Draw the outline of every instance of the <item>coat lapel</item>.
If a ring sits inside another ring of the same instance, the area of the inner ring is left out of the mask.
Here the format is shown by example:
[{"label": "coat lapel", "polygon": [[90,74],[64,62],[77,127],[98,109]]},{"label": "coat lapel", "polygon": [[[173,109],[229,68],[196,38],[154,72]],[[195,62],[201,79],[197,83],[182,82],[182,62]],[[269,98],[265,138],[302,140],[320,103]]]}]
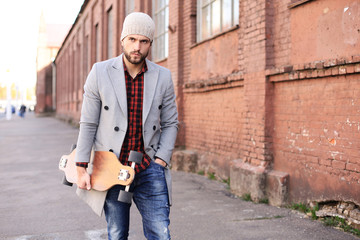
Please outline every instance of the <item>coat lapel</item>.
[{"label": "coat lapel", "polygon": [[143,124],[145,124],[145,122],[148,116],[153,100],[157,84],[159,72],[160,71],[156,68],[154,66],[150,61],[146,59],[146,63],[148,68],[148,70],[144,75],[144,86],[143,113]]},{"label": "coat lapel", "polygon": [[118,56],[120,57],[115,58],[112,64],[108,66],[108,71],[116,96],[122,112],[123,112],[124,116],[127,116],[127,104],[126,87],[124,71],[123,65],[123,61],[122,59],[123,55]]},{"label": "coat lapel", "polygon": [[[118,57],[114,59],[113,63],[108,67],[108,71],[111,81],[113,87],[116,94],[117,99],[124,116],[127,116],[127,104],[126,87],[122,56],[123,58],[123,54]],[[158,79],[159,71],[150,61],[146,59],[146,63],[148,68],[147,72],[145,72],[144,77],[144,84],[143,115],[143,124],[144,124],[148,116],[151,107],[155,92]]]}]

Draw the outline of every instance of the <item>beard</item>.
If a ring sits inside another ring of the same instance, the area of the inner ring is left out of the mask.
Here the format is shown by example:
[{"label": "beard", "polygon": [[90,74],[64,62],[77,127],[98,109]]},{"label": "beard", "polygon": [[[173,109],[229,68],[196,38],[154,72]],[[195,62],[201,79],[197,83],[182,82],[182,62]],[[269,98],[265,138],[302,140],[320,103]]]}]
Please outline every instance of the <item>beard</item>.
[{"label": "beard", "polygon": [[[142,64],[145,59],[148,55],[149,51],[144,54],[143,54],[139,51],[128,52],[124,49],[123,48],[124,54],[125,56],[128,61],[133,64],[136,65]],[[137,59],[137,58],[131,55],[131,54],[135,53],[136,53],[140,55],[140,58]]]}]

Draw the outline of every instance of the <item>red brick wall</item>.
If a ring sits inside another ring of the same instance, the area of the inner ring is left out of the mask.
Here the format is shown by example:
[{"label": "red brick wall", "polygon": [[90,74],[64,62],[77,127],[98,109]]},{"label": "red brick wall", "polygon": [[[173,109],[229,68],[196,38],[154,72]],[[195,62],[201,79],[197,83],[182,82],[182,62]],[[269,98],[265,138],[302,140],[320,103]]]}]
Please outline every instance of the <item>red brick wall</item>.
[{"label": "red brick wall", "polygon": [[195,43],[196,35],[196,18],[193,17],[196,12],[196,6],[193,1],[189,1],[186,7],[185,24],[184,47],[185,51],[184,58],[184,97],[183,103],[184,119],[182,127],[185,128],[185,136],[184,141],[186,148],[196,150],[200,156],[198,168],[213,173],[223,178],[229,177],[230,164],[229,160],[240,157],[241,134],[242,128],[241,122],[243,107],[243,91],[242,76],[238,62],[239,55],[237,50],[239,46],[238,36],[239,28],[234,28],[228,31],[223,34],[204,41],[200,43]]},{"label": "red brick wall", "polygon": [[36,94],[37,98],[37,102],[35,110],[36,114],[40,114],[44,113],[51,112],[53,111],[52,88],[52,65],[50,64],[37,72]]},{"label": "red brick wall", "polygon": [[266,13],[267,15],[266,1],[259,0],[255,1],[243,1],[243,12],[240,13],[241,22],[244,24],[243,29],[243,40],[244,68],[244,109],[242,122],[243,126],[243,130],[241,137],[243,141],[240,147],[242,151],[241,157],[244,161],[254,165],[266,166],[268,159],[266,158],[265,137],[265,111],[266,91],[267,83],[264,74],[266,63]]},{"label": "red brick wall", "polygon": [[358,97],[360,93],[359,82],[359,75],[350,75],[346,76],[331,76],[320,79],[307,79],[302,81],[280,82],[275,84],[274,91],[274,114],[275,118],[274,125],[274,169],[290,173],[291,199],[302,200],[311,199],[315,200],[342,199],[359,203],[360,195],[359,188],[360,172],[360,157],[359,153],[360,141],[360,124],[359,115],[360,103]]},{"label": "red brick wall", "polygon": [[236,50],[238,48],[237,29],[233,30],[221,36],[215,38],[210,41],[207,41],[193,47],[190,52],[190,82],[197,82],[224,76],[228,75],[232,73],[239,72],[239,67],[237,62],[238,54]]},{"label": "red brick wall", "polygon": [[[166,67],[170,69],[172,74],[178,106],[179,112],[180,110],[179,119],[180,125],[183,126],[182,112],[183,92],[182,94],[183,76],[183,65],[183,53],[182,48],[183,50],[182,40],[183,30],[181,22],[180,22],[183,17],[182,11],[183,7],[183,3],[179,1],[170,1],[169,4],[169,25],[171,29],[168,30],[169,44],[172,47],[169,47],[169,56],[161,65]],[[177,145],[183,145],[183,134],[185,129],[181,126]]]},{"label": "red brick wall", "polygon": [[[338,1],[334,0],[298,1],[299,5],[288,5],[295,1],[257,0],[239,0],[239,25],[219,35],[200,43],[196,43],[196,0],[169,1],[169,57],[158,63],[172,71],[179,111],[180,127],[177,144],[197,152],[199,169],[214,173],[221,178],[229,178],[230,160],[241,159],[248,165],[289,173],[290,179],[290,200],[295,201],[343,199],[359,203],[360,160],[358,156],[360,147],[359,139],[359,111],[360,39],[358,33],[351,30],[358,29],[359,5],[355,0]],[[106,56],[106,20],[106,12],[111,5],[116,12],[113,44],[116,56],[121,53],[119,38],[124,17],[124,2],[119,0],[89,0],[85,9],[69,35],[56,59],[57,69],[57,115],[78,121],[80,115],[82,88],[87,74],[95,60],[94,26],[97,22],[102,35],[102,61]],[[135,9],[152,14],[151,0],[136,0]],[[84,47],[88,35],[88,57],[86,62]]]},{"label": "red brick wall", "polygon": [[186,134],[185,141],[187,149],[196,149],[202,157],[200,157],[199,168],[211,172],[216,173],[219,177],[228,178],[230,166],[229,160],[240,158],[240,151],[242,143],[241,135],[242,131],[243,105],[243,89],[240,85],[240,87],[196,93],[186,93],[184,101],[184,121],[186,124]]},{"label": "red brick wall", "polygon": [[267,69],[276,66],[282,66],[290,64],[291,52],[292,47],[291,44],[291,37],[290,26],[291,20],[290,15],[291,11],[289,11],[288,5],[291,0],[281,1],[272,0],[267,2],[266,25],[266,53]]},{"label": "red brick wall", "polygon": [[[353,1],[311,1],[295,8],[282,12],[283,7],[278,5],[279,14],[290,17],[290,21],[282,23],[282,27],[288,33],[274,31],[274,59],[272,63],[283,67],[278,67],[268,72],[268,77],[272,84],[273,90],[268,98],[272,101],[272,113],[268,115],[273,126],[270,130],[272,138],[273,169],[289,173],[290,177],[290,201],[318,201],[339,200],[350,201],[359,204],[360,159],[359,154],[360,144],[359,140],[360,132],[358,95],[360,67],[358,53],[360,39],[351,43],[346,41],[357,36],[348,33],[339,25],[346,24],[352,29],[357,24],[354,19],[360,19],[360,13],[353,13],[360,6]],[[273,22],[276,30],[280,25],[281,19],[277,19]],[[346,13],[350,11],[353,15],[353,23]],[[281,49],[281,43],[285,44],[290,49]]]},{"label": "red brick wall", "polygon": [[291,60],[293,64],[300,64],[323,59],[332,59],[359,54],[360,44],[359,30],[360,28],[360,5],[359,1],[349,0],[344,0],[340,1],[334,0],[317,0],[290,10],[291,14],[291,39],[292,49]]},{"label": "red brick wall", "polygon": [[[177,87],[178,89],[176,93],[179,113],[180,128],[178,133],[178,137],[177,144],[181,146],[186,146],[185,138],[187,133],[188,133],[187,126],[184,119],[185,115],[185,103],[184,84],[190,81],[190,75],[192,63],[191,62],[191,47],[195,44],[196,34],[196,1],[190,0],[186,0],[177,4],[179,5],[178,9],[180,17],[177,22],[178,34],[179,41],[178,44],[178,52],[181,58],[179,58],[178,67],[179,75]],[[172,58],[172,52],[170,51],[169,58]],[[171,10],[171,0],[170,2],[170,12]],[[172,44],[170,41],[170,47]]]}]

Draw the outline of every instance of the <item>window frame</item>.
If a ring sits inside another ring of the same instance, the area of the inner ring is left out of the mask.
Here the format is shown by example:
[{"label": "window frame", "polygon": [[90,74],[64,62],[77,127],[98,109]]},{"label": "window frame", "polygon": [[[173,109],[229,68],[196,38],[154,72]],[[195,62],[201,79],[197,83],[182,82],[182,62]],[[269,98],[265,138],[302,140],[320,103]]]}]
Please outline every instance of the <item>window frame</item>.
[{"label": "window frame", "polygon": [[133,0],[126,0],[125,3],[125,17],[129,14],[135,11],[135,1]]},{"label": "window frame", "polygon": [[95,62],[97,62],[101,61],[101,51],[100,46],[101,48],[100,41],[101,36],[100,34],[99,23],[96,23],[94,27],[94,31],[95,37],[94,41],[95,45]]},{"label": "window frame", "polygon": [[[226,26],[224,19],[225,14],[224,13],[224,5],[226,0],[197,0],[197,25],[196,42],[198,43],[214,37],[234,28],[234,27],[239,25],[239,0],[231,0],[231,21],[230,25]],[[210,18],[207,22],[208,24],[208,31],[206,36],[203,36],[203,10],[209,7],[209,11],[208,11]],[[219,30],[214,33],[213,24],[213,18],[215,13],[219,13]],[[220,4],[220,8],[219,8],[218,12],[214,12],[213,6],[218,2]]]},{"label": "window frame", "polygon": [[[163,0],[165,5],[161,6],[160,5],[159,0],[154,0],[153,2],[152,0],[153,17],[155,24],[155,32],[152,47],[152,57],[153,61],[162,61],[167,58],[168,58],[169,52],[169,32],[168,28],[169,24],[169,0]],[[159,6],[160,7],[156,8],[158,4]],[[163,16],[160,15],[163,14]]]},{"label": "window frame", "polygon": [[113,9],[111,6],[107,11],[107,46],[107,57],[108,59],[112,57],[113,55],[113,43],[112,39],[113,31],[113,17],[114,17],[113,13]]}]

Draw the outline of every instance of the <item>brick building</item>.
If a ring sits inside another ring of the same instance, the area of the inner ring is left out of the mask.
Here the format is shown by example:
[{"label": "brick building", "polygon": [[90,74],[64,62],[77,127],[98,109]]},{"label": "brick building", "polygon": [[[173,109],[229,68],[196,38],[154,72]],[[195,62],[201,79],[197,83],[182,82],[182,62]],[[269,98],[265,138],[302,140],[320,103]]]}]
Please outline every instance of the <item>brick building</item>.
[{"label": "brick building", "polygon": [[37,102],[35,110],[36,114],[42,114],[54,111],[55,107],[54,100],[55,95],[53,93],[53,70],[52,62],[55,58],[65,36],[69,30],[71,26],[66,24],[47,24],[43,11],[40,18],[40,19],[36,63],[37,71],[36,94]]},{"label": "brick building", "polygon": [[123,19],[130,11],[142,11],[152,16],[156,22],[157,30],[149,59],[170,69],[173,75],[179,111],[180,129],[177,142],[178,148],[173,157],[174,169],[211,173],[222,179],[230,179],[230,188],[238,195],[249,193],[254,201],[266,198],[275,206],[293,202],[326,201],[346,201],[360,205],[360,5],[358,0],[206,0],[162,1],[152,0],[85,0],[81,9],[56,58],[56,112],[58,117],[77,122],[80,117],[83,87],[88,72],[94,62],[117,56],[121,53],[120,37]]}]

